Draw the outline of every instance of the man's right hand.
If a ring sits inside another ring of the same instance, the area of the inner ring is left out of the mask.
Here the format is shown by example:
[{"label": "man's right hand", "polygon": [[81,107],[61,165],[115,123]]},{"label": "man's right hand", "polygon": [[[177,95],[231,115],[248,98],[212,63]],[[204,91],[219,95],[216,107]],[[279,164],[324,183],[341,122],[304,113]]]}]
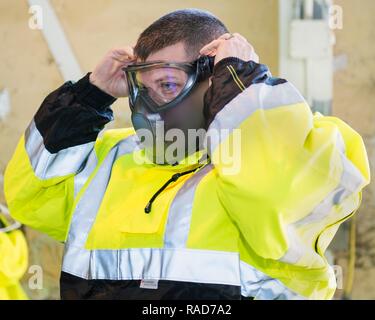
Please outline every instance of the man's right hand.
[{"label": "man's right hand", "polygon": [[97,87],[108,94],[116,98],[128,96],[128,91],[126,78],[124,73],[121,69],[126,66],[131,64],[135,62],[135,56],[134,58],[133,48],[130,46],[125,46],[127,47],[117,48],[110,50],[96,67],[90,75],[90,82]]}]

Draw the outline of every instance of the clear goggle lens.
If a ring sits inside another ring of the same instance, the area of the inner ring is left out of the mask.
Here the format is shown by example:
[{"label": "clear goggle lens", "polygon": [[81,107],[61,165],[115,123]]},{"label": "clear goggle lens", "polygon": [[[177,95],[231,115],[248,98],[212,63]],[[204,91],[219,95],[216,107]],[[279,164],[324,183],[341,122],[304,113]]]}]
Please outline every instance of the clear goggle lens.
[{"label": "clear goggle lens", "polygon": [[161,106],[174,100],[182,91],[187,84],[189,77],[187,71],[172,67],[158,67],[153,69],[138,70],[134,75],[134,84],[137,88],[137,91],[146,91],[149,97],[154,101],[156,105]]}]

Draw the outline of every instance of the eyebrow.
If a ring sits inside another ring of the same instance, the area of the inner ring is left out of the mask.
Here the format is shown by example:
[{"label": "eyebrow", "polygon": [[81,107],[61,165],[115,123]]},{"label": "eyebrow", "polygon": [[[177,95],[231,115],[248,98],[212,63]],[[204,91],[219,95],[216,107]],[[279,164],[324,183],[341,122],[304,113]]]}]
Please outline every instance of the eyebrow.
[{"label": "eyebrow", "polygon": [[167,78],[169,80],[176,80],[180,81],[179,80],[177,77],[173,76],[164,76],[162,77],[161,77],[157,79],[155,79],[155,82],[160,82]]},{"label": "eyebrow", "polygon": [[193,62],[189,60],[190,61],[180,61],[172,60],[168,59],[168,60],[163,59],[160,59],[156,60],[144,61],[144,63],[176,63],[189,64]]}]

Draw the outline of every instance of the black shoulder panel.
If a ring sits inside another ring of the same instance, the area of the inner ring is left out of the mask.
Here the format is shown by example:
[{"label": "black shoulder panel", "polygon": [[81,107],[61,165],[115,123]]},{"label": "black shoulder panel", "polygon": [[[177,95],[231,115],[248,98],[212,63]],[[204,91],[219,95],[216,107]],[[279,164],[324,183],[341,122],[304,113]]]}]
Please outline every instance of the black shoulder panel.
[{"label": "black shoulder panel", "polygon": [[213,120],[216,114],[227,104],[240,93],[252,85],[262,83],[272,86],[278,85],[286,82],[286,80],[272,77],[267,66],[250,61],[246,62],[236,57],[228,57],[218,62],[215,66],[213,72],[212,83],[211,85],[205,94],[204,101],[204,113],[206,120],[206,129]]},{"label": "black shoulder panel", "polygon": [[116,99],[102,91],[98,88],[89,82],[89,74],[76,83],[67,82],[59,88],[48,95],[44,100],[34,118],[36,126],[43,138],[44,144],[47,150],[52,153],[56,153],[61,150],[70,147],[90,142],[96,140],[98,134],[109,121],[113,120],[113,113],[110,106]]}]

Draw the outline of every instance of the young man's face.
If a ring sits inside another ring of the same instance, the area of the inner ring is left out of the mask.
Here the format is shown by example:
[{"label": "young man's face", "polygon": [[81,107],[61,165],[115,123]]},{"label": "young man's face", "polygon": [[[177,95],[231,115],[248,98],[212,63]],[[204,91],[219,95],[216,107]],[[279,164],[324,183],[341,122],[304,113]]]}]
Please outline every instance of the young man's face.
[{"label": "young man's face", "polygon": [[[209,86],[209,80],[207,80],[197,83],[193,90],[189,94],[189,95],[176,106],[161,113],[160,115],[164,122],[165,130],[176,129],[181,129],[185,136],[186,141],[185,148],[192,147],[193,142],[188,143],[188,130],[190,129],[197,130],[205,128],[205,118],[203,113],[204,103],[204,95]],[[147,57],[146,62],[154,62],[158,61],[169,62],[190,63],[199,57],[192,58],[187,54],[183,43],[179,41],[179,43],[169,46],[154,53]],[[176,79],[173,84],[177,89],[179,80],[183,83],[183,75],[180,75],[178,72],[173,74]],[[150,84],[153,79],[146,79]],[[157,78],[159,75],[152,74]],[[168,99],[170,97],[166,96],[164,97]],[[155,77],[150,75],[150,77],[154,78]],[[181,91],[183,86],[182,84]]]}]

